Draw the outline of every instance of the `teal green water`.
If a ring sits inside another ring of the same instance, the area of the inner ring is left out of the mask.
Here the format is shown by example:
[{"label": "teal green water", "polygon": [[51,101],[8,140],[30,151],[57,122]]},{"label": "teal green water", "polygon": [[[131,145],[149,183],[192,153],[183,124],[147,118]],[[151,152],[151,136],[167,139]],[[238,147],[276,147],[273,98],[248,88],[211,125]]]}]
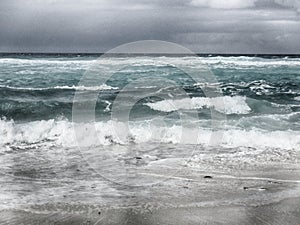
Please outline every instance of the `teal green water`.
[{"label": "teal green water", "polygon": [[[17,142],[38,142],[49,136],[52,131],[58,137],[62,137],[62,133],[55,133],[58,125],[64,123],[62,130],[66,129],[68,134],[72,118],[72,110],[75,92],[99,93],[96,106],[95,115],[97,122],[106,124],[110,121],[112,106],[117,96],[122,93],[122,103],[116,107],[116,111],[131,110],[130,115],[132,120],[139,125],[132,125],[136,127],[145,127],[143,123],[157,117],[163,117],[168,124],[178,126],[180,114],[162,99],[155,97],[159,93],[163,93],[171,98],[167,101],[176,104],[187,119],[183,122],[192,129],[199,128],[208,130],[211,126],[211,109],[226,117],[226,130],[233,132],[243,131],[248,132],[265,132],[268,138],[270,133],[279,131],[290,138],[297,138],[300,130],[300,58],[269,58],[247,57],[116,57],[104,59],[100,66],[100,76],[107,71],[113,72],[113,76],[109,79],[105,85],[96,82],[91,87],[80,86],[79,82],[85,72],[96,62],[97,58],[92,56],[69,57],[57,56],[58,57],[48,56],[41,57],[29,56],[15,57],[0,57],[0,113],[3,130],[1,134],[3,144],[11,144]],[[197,71],[199,60],[211,70],[217,81],[213,83],[201,82],[192,80],[181,70],[172,66],[172,61]],[[203,85],[213,87],[217,90],[221,90],[225,104],[225,109],[220,109],[213,103],[209,103],[209,99],[202,90]],[[165,78],[177,82],[174,86],[167,84],[162,88],[156,87],[154,82],[135,82],[131,89],[122,92],[123,88],[140,78],[149,78],[155,81]],[[19,132],[29,127],[37,132],[32,140]],[[128,109],[127,101],[148,93],[148,96],[136,102],[132,109]],[[198,118],[189,118],[190,110],[197,110]],[[194,105],[188,106],[188,99],[194,100]],[[298,146],[299,142],[294,140],[292,147]],[[186,95],[181,95],[178,89],[183,89]],[[121,64],[123,66],[120,71],[116,66]],[[16,137],[12,139],[12,132],[17,133]],[[140,135],[147,131],[142,130]]]}]

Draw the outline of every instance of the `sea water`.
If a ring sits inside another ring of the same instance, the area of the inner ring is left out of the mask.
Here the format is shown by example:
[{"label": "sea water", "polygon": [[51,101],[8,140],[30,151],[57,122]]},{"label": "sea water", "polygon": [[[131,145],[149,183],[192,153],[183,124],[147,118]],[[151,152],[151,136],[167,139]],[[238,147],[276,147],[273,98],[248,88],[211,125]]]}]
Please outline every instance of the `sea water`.
[{"label": "sea water", "polygon": [[[167,118],[173,126],[169,129],[158,124],[156,128],[159,135],[147,141],[157,141],[177,144],[178,140],[176,126],[180,132],[179,118],[176,114],[178,110],[188,115],[190,110],[197,110],[199,118],[188,118],[190,121],[180,121],[190,123],[188,132],[192,132],[196,129],[205,133],[206,128],[211,128],[211,109],[226,116],[226,125],[222,146],[269,148],[295,149],[299,148],[300,111],[300,71],[300,58],[220,57],[169,57],[115,57],[103,59],[101,71],[113,70],[115,64],[122,64],[127,66],[123,70],[115,72],[116,76],[108,80],[107,84],[97,84],[87,87],[78,85],[83,75],[98,59],[94,56],[66,57],[60,56],[52,57],[16,56],[14,57],[1,57],[0,62],[1,71],[0,78],[0,87],[1,103],[0,108],[1,122],[1,146],[6,149],[19,147],[30,148],[31,144],[42,145],[68,146],[74,144],[72,137],[72,109],[75,91],[81,91],[101,93],[96,104],[96,126],[101,126],[101,136],[110,135],[108,127],[111,122],[110,115],[114,101],[126,83],[139,76],[144,77],[149,77],[154,80],[163,77],[181,82],[175,86],[165,86],[164,90],[157,90],[171,95],[177,92],[177,88],[183,88],[187,96],[174,96],[167,99],[155,99],[150,96],[156,96],[157,89],[150,83],[136,83],[126,93],[122,92],[123,102],[121,107],[126,108],[126,101],[146,93],[149,96],[137,102],[131,110],[132,131],[134,138],[133,142],[143,142],[145,133],[147,133],[147,123],[159,116]],[[176,61],[196,71],[199,62],[207,65],[214,75],[218,83],[212,84],[222,91],[222,96],[211,98],[207,97],[201,90],[201,84],[193,82],[186,78],[183,71],[173,68],[172,62]],[[218,99],[223,102],[224,106],[218,108],[216,104]],[[205,142],[204,138],[200,144]]]},{"label": "sea water", "polygon": [[[0,129],[1,169],[5,175],[2,179],[14,188],[15,179],[22,176],[37,182],[34,186],[38,192],[24,192],[24,185],[20,184],[22,197],[18,198],[19,191],[2,190],[5,205],[23,204],[52,201],[64,201],[62,196],[68,192],[70,185],[65,182],[75,177],[89,185],[102,179],[106,182],[137,186],[147,184],[154,184],[173,174],[179,167],[194,168],[211,173],[217,172],[231,175],[242,169],[251,170],[256,168],[296,166],[299,158],[300,140],[300,58],[233,56],[235,57],[215,56],[208,57],[200,56],[113,56],[100,59],[94,55],[9,55],[0,57]],[[81,100],[94,103],[93,120],[74,121],[74,105],[76,94],[97,96],[97,99],[81,98]],[[120,201],[118,189],[105,186],[102,191],[103,196],[77,195],[71,199],[86,202],[113,202]],[[88,86],[83,85],[83,77],[96,64],[98,65],[94,85],[92,80]],[[85,173],[74,175],[76,167],[79,171],[90,168],[101,177],[90,181]],[[59,185],[55,184],[50,192],[42,188],[41,180],[55,180]],[[213,77],[213,81],[202,79],[201,74],[204,65]],[[181,65],[192,70],[195,81],[176,65]],[[99,83],[97,77],[109,72],[112,76],[103,83]],[[129,117],[113,117],[113,113],[122,114],[123,111]],[[211,88],[213,94],[209,96],[202,89]],[[163,83],[166,79],[175,81],[174,85],[168,82]],[[96,132],[78,134],[91,129]],[[108,190],[114,198],[105,194]],[[83,185],[77,182],[73,187]],[[149,82],[139,81],[147,78]],[[48,196],[51,191],[53,197]]]}]

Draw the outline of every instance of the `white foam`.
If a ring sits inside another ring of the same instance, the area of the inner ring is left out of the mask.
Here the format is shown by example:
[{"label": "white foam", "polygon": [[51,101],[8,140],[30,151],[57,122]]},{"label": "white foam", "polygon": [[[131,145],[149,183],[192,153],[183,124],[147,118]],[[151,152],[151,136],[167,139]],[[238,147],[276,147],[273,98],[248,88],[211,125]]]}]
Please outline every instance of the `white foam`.
[{"label": "white foam", "polygon": [[284,59],[281,58],[277,59],[267,59],[255,57],[225,57],[220,56],[216,57],[203,57],[201,58],[203,62],[210,65],[214,65],[230,67],[232,66],[249,67],[264,67],[268,66],[269,67],[290,66],[300,66],[300,61],[298,58]]},{"label": "white foam", "polygon": [[300,101],[300,96],[298,96],[294,98],[295,100]]},{"label": "white foam", "polygon": [[[177,125],[170,126],[154,125],[149,121],[135,122],[129,123],[130,130],[128,133],[126,123],[113,121],[79,124],[75,124],[66,120],[55,120],[51,119],[20,124],[16,124],[12,121],[0,120],[0,146],[9,148],[13,146],[18,147],[28,147],[43,145],[48,146],[76,147],[80,142],[80,145],[89,147],[102,145],[119,144],[125,145],[133,142],[138,143],[152,142],[192,144],[210,145],[213,132],[211,130],[201,128],[196,125],[193,127],[183,128]],[[261,149],[268,148],[295,149],[300,149],[300,131],[293,131],[289,130],[283,131],[272,131],[272,132],[254,129],[247,131],[233,128],[229,130],[217,131],[223,136],[218,145],[226,148],[241,147],[249,147]],[[93,132],[95,128],[97,132]]]},{"label": "white foam", "polygon": [[50,90],[54,89],[69,90],[77,90],[81,91],[86,90],[94,91],[101,90],[114,90],[118,89],[117,87],[113,87],[106,84],[103,84],[99,86],[74,86],[76,85],[70,86],[58,86],[43,88],[25,87],[18,87],[6,86],[0,85],[0,88],[5,88],[17,90],[28,90],[35,91]]},{"label": "white foam", "polygon": [[192,109],[213,108],[218,111],[227,114],[248,114],[252,109],[247,105],[246,101],[246,97],[242,96],[236,96],[232,97],[228,96],[224,96],[220,97],[212,98],[199,97],[187,98],[176,100],[164,100],[152,103],[144,103],[153,110],[165,112],[170,112],[175,111],[181,109],[185,109],[187,110]]},{"label": "white foam", "polygon": [[80,58],[73,59],[63,58],[60,59],[56,58],[33,58],[29,59],[11,58],[1,58],[0,63],[7,64],[30,65],[40,65],[49,64],[56,65],[54,64],[63,65],[66,67],[73,66],[71,67],[85,68],[85,69],[97,62],[98,65],[110,65],[108,66],[117,65],[154,65],[156,66],[176,63],[176,65],[181,64],[193,66],[197,67],[200,66],[199,62],[208,65],[222,66],[229,67],[235,66],[246,67],[263,67],[296,66],[300,66],[300,62],[299,58],[289,58],[267,59],[256,57],[225,57],[221,56],[211,57],[157,57],[143,56],[141,57],[106,57],[99,60],[93,57],[91,58],[80,59]]},{"label": "white foam", "polygon": [[219,56],[215,57],[158,57],[154,58],[150,57],[143,57],[107,58],[101,59],[100,64],[105,65],[114,65],[119,64],[117,65],[123,64],[128,65],[129,62],[131,66],[132,65],[153,65],[158,66],[162,65],[163,66],[167,64],[170,65],[182,65],[191,66],[195,68],[202,67],[204,63],[204,65],[214,66],[221,67],[269,67],[292,66],[300,66],[300,62],[299,58],[281,59],[283,58],[275,59],[267,59],[256,57],[226,57]]},{"label": "white foam", "polygon": [[29,65],[48,64],[60,64],[64,65],[71,64],[90,64],[94,62],[95,62],[95,58],[93,59],[77,59],[59,58],[36,58],[32,57],[34,58],[27,58],[29,59],[21,58],[0,58],[0,63],[11,64],[19,64],[26,65],[31,64]]}]

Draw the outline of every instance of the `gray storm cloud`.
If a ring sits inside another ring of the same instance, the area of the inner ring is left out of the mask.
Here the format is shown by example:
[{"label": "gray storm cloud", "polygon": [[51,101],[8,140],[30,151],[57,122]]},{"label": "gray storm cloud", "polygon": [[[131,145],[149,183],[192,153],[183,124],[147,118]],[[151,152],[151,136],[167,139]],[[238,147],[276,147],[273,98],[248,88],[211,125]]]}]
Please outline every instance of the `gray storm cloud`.
[{"label": "gray storm cloud", "polygon": [[224,1],[220,0],[194,0],[190,3],[193,5],[197,6],[214,8],[227,9],[236,9],[243,8],[254,7],[255,5],[255,0],[228,0]]},{"label": "gray storm cloud", "polygon": [[191,4],[196,6],[213,8],[228,9],[237,9],[254,7],[262,3],[266,5],[266,6],[270,6],[275,5],[293,8],[295,8],[297,11],[300,7],[300,1],[298,0],[191,0]]},{"label": "gray storm cloud", "polygon": [[29,0],[25,1],[17,0],[1,0],[0,5],[0,52],[104,52],[123,43],[141,40],[154,39],[174,42],[189,48],[194,52],[205,53],[255,53],[292,54],[300,53],[300,29],[299,12],[300,6],[298,0],[142,0],[130,0],[126,1],[120,0],[81,0],[77,1],[65,0]]}]

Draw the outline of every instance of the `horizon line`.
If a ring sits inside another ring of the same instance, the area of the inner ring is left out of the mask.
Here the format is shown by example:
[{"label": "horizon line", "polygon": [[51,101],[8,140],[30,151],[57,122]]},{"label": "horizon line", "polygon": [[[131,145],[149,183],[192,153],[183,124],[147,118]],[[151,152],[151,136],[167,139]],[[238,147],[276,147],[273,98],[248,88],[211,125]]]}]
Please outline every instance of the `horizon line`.
[{"label": "horizon line", "polygon": [[149,55],[153,56],[155,55],[162,56],[166,55],[170,56],[175,55],[181,56],[179,55],[186,55],[211,56],[300,56],[300,53],[189,53],[138,53],[115,53],[95,52],[0,52],[0,55],[52,55],[105,55],[103,54],[112,55],[130,55],[145,56]]}]

